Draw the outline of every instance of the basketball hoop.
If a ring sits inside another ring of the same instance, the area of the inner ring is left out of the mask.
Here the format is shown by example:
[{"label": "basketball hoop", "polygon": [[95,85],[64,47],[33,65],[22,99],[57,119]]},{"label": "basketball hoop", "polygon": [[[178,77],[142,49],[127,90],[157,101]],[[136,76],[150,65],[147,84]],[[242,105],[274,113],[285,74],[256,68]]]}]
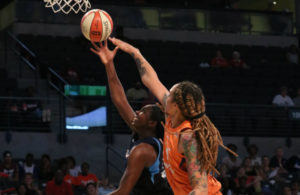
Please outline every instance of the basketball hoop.
[{"label": "basketball hoop", "polygon": [[85,12],[90,8],[91,8],[91,4],[90,4],[89,0],[43,0],[45,3],[45,7],[49,8],[50,7],[51,7],[54,13],[60,12],[61,11],[66,14],[68,14],[73,10],[76,14],[80,11]]}]

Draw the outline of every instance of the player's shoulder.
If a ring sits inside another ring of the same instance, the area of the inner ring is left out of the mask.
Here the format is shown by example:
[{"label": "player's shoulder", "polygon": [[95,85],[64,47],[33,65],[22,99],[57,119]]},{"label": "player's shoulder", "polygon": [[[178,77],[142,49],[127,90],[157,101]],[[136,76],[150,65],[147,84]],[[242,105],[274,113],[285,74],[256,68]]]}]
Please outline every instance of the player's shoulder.
[{"label": "player's shoulder", "polygon": [[154,148],[151,144],[147,143],[141,143],[132,148],[132,149],[130,153],[129,158],[137,158],[141,159],[145,161],[152,160],[150,159],[156,158],[157,154]]},{"label": "player's shoulder", "polygon": [[187,129],[183,131],[181,131],[180,136],[180,140],[184,142],[187,142],[193,140],[195,138],[195,134],[193,130],[188,128],[189,129]]},{"label": "player's shoulder", "polygon": [[182,130],[181,129],[180,134],[182,138],[183,136],[186,137],[190,137],[194,135],[194,131],[190,128],[186,128]]},{"label": "player's shoulder", "polygon": [[154,147],[149,143],[141,143],[137,145],[132,149],[131,153],[140,154],[138,155],[143,155],[148,154],[153,152],[151,151],[155,151]]}]

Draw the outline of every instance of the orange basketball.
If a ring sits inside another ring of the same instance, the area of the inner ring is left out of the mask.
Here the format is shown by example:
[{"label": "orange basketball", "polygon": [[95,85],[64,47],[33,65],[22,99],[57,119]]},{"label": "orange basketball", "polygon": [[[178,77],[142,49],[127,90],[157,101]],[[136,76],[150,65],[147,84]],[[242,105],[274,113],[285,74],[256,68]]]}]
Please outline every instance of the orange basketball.
[{"label": "orange basketball", "polygon": [[82,17],[81,22],[81,30],[83,35],[89,40],[93,42],[100,42],[106,40],[110,35],[113,29],[113,22],[109,14],[103,10],[97,9],[93,9],[88,12]]}]

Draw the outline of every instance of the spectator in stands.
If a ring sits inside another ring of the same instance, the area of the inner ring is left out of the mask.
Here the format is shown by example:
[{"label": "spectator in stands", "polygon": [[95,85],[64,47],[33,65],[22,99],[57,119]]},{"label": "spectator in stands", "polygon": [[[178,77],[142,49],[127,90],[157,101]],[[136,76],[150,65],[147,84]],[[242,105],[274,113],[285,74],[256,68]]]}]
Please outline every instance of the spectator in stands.
[{"label": "spectator in stands", "polygon": [[300,195],[300,186],[298,181],[293,181],[291,184],[292,195]]},{"label": "spectator in stands", "polygon": [[278,147],[276,150],[276,152],[275,156],[272,157],[270,161],[270,165],[271,169],[279,168],[283,169],[281,170],[287,172],[285,169],[287,164],[287,159],[284,158],[284,152],[282,147]]},{"label": "spectator in stands", "polygon": [[71,195],[75,194],[73,192],[72,186],[64,181],[63,182],[63,178],[64,176],[62,171],[58,169],[55,173],[54,178],[54,179],[48,182],[46,188],[46,192],[45,190],[46,195]]},{"label": "spectator in stands", "polygon": [[290,157],[287,163],[287,170],[292,173],[296,176],[296,178],[300,179],[300,153],[296,154],[298,155],[294,155]]},{"label": "spectator in stands", "polygon": [[298,64],[299,62],[299,50],[297,46],[293,44],[293,45],[290,46],[286,54],[286,58],[289,63],[294,64]]},{"label": "spectator in stands", "polygon": [[49,155],[45,154],[43,154],[40,161],[41,161],[41,164],[39,165],[38,178],[40,182],[40,184],[44,187],[46,183],[52,179],[53,177],[53,171],[51,163],[51,159],[50,159]]},{"label": "spectator in stands", "polygon": [[20,107],[20,103],[19,101],[15,99],[15,95],[12,89],[10,87],[8,90],[7,88],[7,92],[6,96],[10,97],[6,100],[5,110],[7,113],[7,118],[5,117],[1,117],[5,120],[6,118],[7,122],[13,123],[12,122],[12,120],[14,124],[20,124],[22,120],[21,112]]},{"label": "spectator in stands", "polygon": [[280,89],[280,94],[278,94],[274,97],[272,103],[274,104],[272,105],[281,106],[287,107],[291,106],[294,106],[294,102],[293,101],[290,97],[289,95],[288,97],[288,88],[286,86],[282,86]]},{"label": "spectator in stands", "polygon": [[92,182],[97,183],[98,181],[98,179],[96,175],[92,173],[89,173],[89,168],[90,168],[88,163],[84,162],[83,164],[82,162],[81,169],[81,176],[80,174],[77,178],[77,183],[78,181],[77,186],[78,184],[80,188],[81,187],[85,189],[87,184],[88,183]]},{"label": "spectator in stands", "polygon": [[[235,172],[241,165],[242,164],[242,160],[238,157],[235,156],[231,153],[227,151],[228,155],[227,156],[223,158],[222,163],[224,165],[227,167],[229,172]],[[226,146],[234,152],[237,152],[237,146],[234,144],[229,144]]]},{"label": "spectator in stands", "polygon": [[[64,175],[64,181],[74,186],[77,185],[78,185],[77,179],[78,178],[71,175],[70,174],[69,164],[68,157],[66,158],[61,158],[58,163],[58,166],[61,171],[62,169],[62,171]],[[76,195],[76,190],[75,193]]]},{"label": "spectator in stands", "polygon": [[[58,163],[58,166],[61,171],[62,169],[62,171],[64,175],[64,181],[74,186],[77,185],[78,185],[77,179],[78,178],[71,175],[70,174],[68,160],[67,158],[61,158]],[[76,195],[76,192],[75,193]]]},{"label": "spectator in stands", "polygon": [[5,151],[3,154],[3,161],[0,165],[0,172],[1,172],[8,175],[8,179],[13,182],[18,182],[19,180],[19,173],[18,166],[14,163],[12,159],[12,155],[10,151]]},{"label": "spectator in stands", "polygon": [[[244,192],[251,193],[249,194],[256,192],[260,192],[260,188],[261,186],[260,181],[261,181],[260,177],[257,177],[252,175],[248,175],[243,167],[240,167],[238,171],[237,170],[237,175],[234,181],[235,181],[236,187],[236,193],[238,194]],[[250,158],[249,161],[250,163]]]},{"label": "spectator in stands", "polygon": [[30,99],[23,100],[22,106],[24,114],[25,114],[26,122],[32,122],[36,120],[37,119],[42,119],[42,108],[41,101],[37,99],[35,99],[35,91],[34,87],[31,86],[26,89],[26,94],[24,95]]},{"label": "spectator in stands", "polygon": [[104,177],[104,179],[103,177],[99,183],[100,184],[99,187],[99,194],[102,195],[106,195],[114,191],[115,189],[115,187],[110,184],[109,181],[108,177]]},{"label": "spectator in stands", "polygon": [[11,194],[11,193],[16,191],[16,187],[15,189],[16,184],[15,182],[11,182],[9,178],[9,175],[4,173],[0,172],[0,194],[6,195],[7,194]]},{"label": "spectator in stands", "polygon": [[[148,94],[147,92],[142,86],[141,82],[137,81],[139,82],[136,82],[134,87],[130,88],[126,91],[126,95],[128,100],[131,104],[134,110],[139,110],[142,106],[143,102],[147,97],[148,99]],[[133,101],[135,102],[132,102]]]},{"label": "spectator in stands", "polygon": [[220,174],[217,179],[221,182],[222,186],[222,191],[221,189],[222,194],[227,195],[232,195],[235,188],[235,184],[233,178],[234,178],[236,173],[235,172],[229,173],[228,170],[227,166],[224,164],[223,163],[219,169],[220,173]]},{"label": "spectator in stands", "polygon": [[140,81],[136,82],[134,87],[128,89],[126,93],[126,95],[129,101],[133,100],[134,101],[141,101],[147,98],[148,96],[148,95],[147,91],[143,88],[142,89],[142,85]]},{"label": "spectator in stands", "polygon": [[261,179],[261,191],[266,193],[267,194],[271,194],[272,189],[269,182],[269,179],[271,179],[271,170],[269,165],[270,163],[269,157],[267,156],[263,156],[262,159],[262,165],[260,166],[256,166],[256,168],[255,168],[258,175]]},{"label": "spectator in stands", "polygon": [[244,168],[245,172],[248,176],[255,176],[257,175],[256,170],[255,171],[253,164],[252,166],[251,159],[248,157],[246,157],[243,162],[242,167]]},{"label": "spectator in stands", "polygon": [[14,99],[14,95],[15,97],[13,90],[9,88],[8,90],[7,88],[7,91],[6,96],[11,97],[7,100],[6,105],[6,109],[7,111],[15,113],[20,111],[19,101],[18,103],[18,101]]},{"label": "spectator in stands", "polygon": [[276,181],[276,187],[278,191],[278,187],[279,187],[289,181],[290,177],[290,176],[287,170],[286,169],[287,165],[287,161],[283,156],[283,148],[279,147],[276,149],[276,153],[275,156],[271,158],[270,165],[270,167],[272,171],[271,176],[273,176],[275,183]]},{"label": "spectator in stands", "polygon": [[283,186],[282,191],[280,194],[285,195],[293,195],[292,192],[291,187],[290,186],[286,184],[287,185]]},{"label": "spectator in stands", "polygon": [[261,163],[261,157],[257,156],[258,150],[257,146],[253,144],[252,144],[247,147],[247,151],[249,155],[248,157],[249,157],[251,161],[251,164],[252,166],[259,165],[260,167]]},{"label": "spectator in stands", "polygon": [[34,162],[34,158],[33,154],[29,153],[28,153],[25,158],[25,161],[23,162],[19,162],[19,170],[20,180],[24,179],[24,177],[26,173],[31,173],[35,179],[36,178],[38,177],[38,172],[36,171],[38,171],[37,167]]},{"label": "spectator in stands", "polygon": [[221,164],[218,170],[219,170],[220,173],[218,177],[221,178],[231,177],[231,175],[229,174],[227,166],[225,164]]},{"label": "spectator in stands", "polygon": [[239,177],[238,179],[238,183],[239,183],[237,188],[235,190],[235,194],[238,195],[250,195],[254,193],[254,190],[252,186],[251,188],[249,184],[247,184],[247,177],[245,176],[242,177]]},{"label": "spectator in stands", "polygon": [[68,171],[71,176],[76,177],[81,173],[81,169],[80,166],[76,165],[76,162],[73,156],[69,156],[66,158],[67,162],[67,167]]},{"label": "spectator in stands", "polygon": [[28,195],[26,184],[22,183],[18,185],[16,189],[17,195]]},{"label": "spectator in stands", "polygon": [[262,164],[261,168],[263,173],[265,177],[268,177],[271,171],[270,164],[270,160],[268,156],[263,156],[262,159]]},{"label": "spectator in stands", "polygon": [[64,181],[72,185],[73,186],[77,185],[78,184],[77,179],[77,177],[74,177],[69,174],[69,172],[65,173],[64,174]]},{"label": "spectator in stands", "polygon": [[295,105],[296,106],[300,107],[300,86],[297,90],[297,97],[294,98],[293,101]]},{"label": "spectator in stands", "polygon": [[65,76],[66,80],[72,83],[75,83],[79,81],[79,76],[78,72],[74,66],[71,62],[71,58],[70,57],[66,57],[65,62],[66,64],[65,69],[65,73],[63,75]]},{"label": "spectator in stands", "polygon": [[[96,183],[91,182],[87,184],[86,187],[86,194],[89,195],[99,195],[97,185]],[[102,195],[101,193],[100,195]]]},{"label": "spectator in stands", "polygon": [[249,68],[245,62],[240,58],[240,53],[238,51],[234,51],[232,54],[232,59],[229,64],[231,67],[242,68]]},{"label": "spectator in stands", "polygon": [[79,78],[78,74],[74,67],[70,66],[68,66],[66,71],[67,77],[66,75],[66,80],[72,83],[78,82]]},{"label": "spectator in stands", "polygon": [[224,58],[222,52],[219,50],[217,50],[216,55],[212,60],[211,62],[211,66],[214,67],[228,67],[229,65],[228,61]]},{"label": "spectator in stands", "polygon": [[24,179],[24,184],[26,185],[27,191],[26,195],[42,195],[42,192],[35,186],[33,176],[31,173],[26,173]]}]

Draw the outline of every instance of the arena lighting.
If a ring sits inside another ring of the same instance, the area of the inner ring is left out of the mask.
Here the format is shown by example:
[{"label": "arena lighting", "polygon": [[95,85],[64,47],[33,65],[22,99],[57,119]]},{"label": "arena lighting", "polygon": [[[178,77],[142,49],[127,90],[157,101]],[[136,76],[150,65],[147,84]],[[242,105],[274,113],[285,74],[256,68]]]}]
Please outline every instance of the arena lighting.
[{"label": "arena lighting", "polygon": [[273,3],[272,1],[273,5],[277,5],[277,1],[273,1]]}]

